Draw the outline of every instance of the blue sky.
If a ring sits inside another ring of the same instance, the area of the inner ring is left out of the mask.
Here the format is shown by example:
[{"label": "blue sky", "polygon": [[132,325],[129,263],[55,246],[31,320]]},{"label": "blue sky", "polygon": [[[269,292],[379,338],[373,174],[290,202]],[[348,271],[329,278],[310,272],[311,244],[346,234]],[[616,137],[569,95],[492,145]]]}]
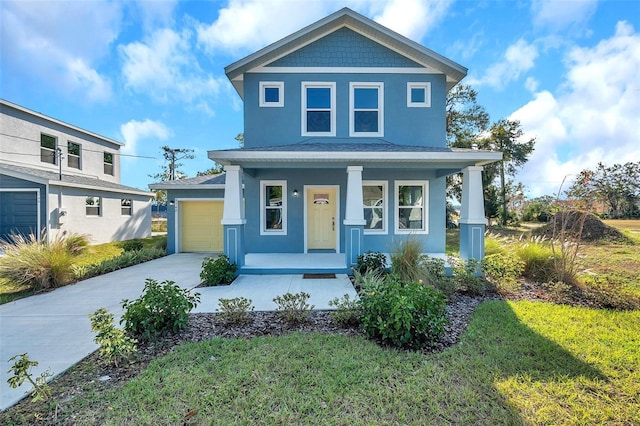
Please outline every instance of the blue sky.
[{"label": "blue sky", "polygon": [[190,177],[214,165],[206,156],[207,150],[238,147],[234,137],[243,130],[242,102],[224,75],[225,66],[345,6],[347,6],[469,68],[463,83],[472,85],[479,93],[479,103],[487,109],[493,122],[503,118],[519,119],[527,137],[537,137],[536,150],[515,179],[525,184],[528,196],[556,193],[562,180],[602,161],[609,165],[640,160],[640,1],[550,0],[523,1],[375,0],[315,1],[291,0],[165,1],[0,1],[1,98],[125,143],[122,159],[122,184],[146,189],[151,180],[147,175],[159,172],[162,161],[160,146],[195,149],[196,159],[185,161],[183,169]]}]

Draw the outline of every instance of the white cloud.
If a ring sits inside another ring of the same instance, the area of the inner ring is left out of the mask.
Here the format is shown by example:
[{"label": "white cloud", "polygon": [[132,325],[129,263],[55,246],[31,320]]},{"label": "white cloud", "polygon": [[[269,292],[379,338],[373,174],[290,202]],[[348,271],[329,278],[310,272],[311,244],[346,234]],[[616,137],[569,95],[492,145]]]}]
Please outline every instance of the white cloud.
[{"label": "white cloud", "polygon": [[151,139],[164,141],[173,135],[172,131],[166,127],[162,122],[147,119],[143,121],[132,120],[120,126],[120,131],[125,141],[125,145],[122,150],[123,154],[135,155],[137,151],[137,145],[139,141]]},{"label": "white cloud", "polygon": [[529,44],[522,38],[508,47],[505,52],[502,59],[488,68],[484,76],[477,78],[470,78],[467,84],[476,85],[487,85],[497,89],[501,89],[511,82],[517,80],[524,73],[534,67],[535,61],[539,55],[538,48],[533,44]]},{"label": "white cloud", "polygon": [[556,31],[575,26],[581,26],[589,20],[596,10],[598,0],[573,0],[569,1],[547,0],[537,0],[532,2],[531,8],[533,15],[533,21],[535,25]]},{"label": "white cloud", "polygon": [[144,93],[161,102],[168,102],[172,100],[178,100],[190,102],[217,94],[224,79],[215,77],[204,72],[199,65],[198,60],[191,50],[191,34],[187,29],[180,32],[165,28],[155,31],[143,42],[135,42],[120,46],[120,50],[123,61],[123,66],[122,70],[126,86],[138,93]]},{"label": "white cloud", "polygon": [[90,2],[51,2],[3,1],[0,12],[2,24],[0,31],[3,68],[10,67],[14,74],[22,74],[36,80],[39,85],[52,88],[65,94],[91,100],[105,100],[111,96],[111,84],[108,78],[100,73],[95,66],[96,62],[108,54],[111,45],[119,33],[122,11],[119,2],[94,1]]},{"label": "white cloud", "polygon": [[640,65],[640,36],[627,22],[618,22],[614,36],[603,40],[593,47],[577,47],[568,52],[564,60],[568,69],[564,84],[557,95],[544,91],[536,94],[533,100],[512,114],[511,118],[519,120],[528,136],[537,136],[536,149],[519,177],[537,195],[557,191],[557,186],[565,175],[577,173],[586,168],[592,168],[600,161],[609,165],[631,161],[640,161],[640,134],[640,85],[637,75]]},{"label": "white cloud", "polygon": [[343,3],[328,1],[252,0],[230,0],[228,6],[220,10],[218,19],[209,24],[203,22],[197,26],[198,43],[208,52],[224,51],[231,52],[235,55],[257,50],[290,34],[334,12],[344,5],[366,16],[370,16],[381,24],[414,40],[419,40],[432,28],[438,25],[448,11],[452,0],[348,0]]}]

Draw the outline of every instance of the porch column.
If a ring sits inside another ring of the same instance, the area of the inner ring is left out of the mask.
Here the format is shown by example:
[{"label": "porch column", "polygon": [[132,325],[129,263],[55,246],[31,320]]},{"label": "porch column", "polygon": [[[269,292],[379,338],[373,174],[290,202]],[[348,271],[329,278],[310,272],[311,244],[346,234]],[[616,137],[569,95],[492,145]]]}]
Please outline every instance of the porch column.
[{"label": "porch column", "polygon": [[231,263],[236,263],[239,269],[244,265],[244,229],[246,222],[242,202],[243,197],[242,188],[242,170],[240,166],[236,165],[225,166],[225,184],[223,214],[222,223],[224,231],[224,254],[228,256]]},{"label": "porch column", "polygon": [[483,167],[479,166],[470,166],[462,169],[463,175],[461,208],[459,225],[460,227],[460,258],[465,259],[473,258],[480,261],[484,256],[484,235],[487,222],[484,212],[484,206],[482,180],[482,173]]},{"label": "porch column", "polygon": [[357,257],[364,252],[363,241],[363,234],[364,226],[366,222],[364,218],[362,182],[362,166],[347,166],[347,186],[346,199],[345,218],[343,222],[345,231],[345,250],[347,266],[355,265],[357,262]]}]

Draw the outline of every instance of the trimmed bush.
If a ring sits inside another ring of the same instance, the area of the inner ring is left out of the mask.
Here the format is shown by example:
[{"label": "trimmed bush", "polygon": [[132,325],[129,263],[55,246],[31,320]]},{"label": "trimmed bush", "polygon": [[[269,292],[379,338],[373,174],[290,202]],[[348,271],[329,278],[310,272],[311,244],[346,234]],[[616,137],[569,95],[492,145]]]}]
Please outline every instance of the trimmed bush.
[{"label": "trimmed bush", "polygon": [[223,323],[231,325],[241,325],[249,322],[249,317],[248,313],[253,311],[255,307],[251,304],[251,300],[243,297],[236,297],[231,299],[219,298],[219,307],[215,310],[219,312],[216,319],[220,319]]},{"label": "trimmed bush", "polygon": [[343,327],[356,326],[360,323],[361,310],[359,305],[359,301],[350,299],[349,294],[345,294],[340,298],[335,298],[328,302],[329,306],[337,308],[330,313],[331,319],[337,324]]},{"label": "trimmed bush", "polygon": [[237,271],[237,267],[236,263],[230,264],[228,256],[222,254],[215,258],[204,258],[202,265],[202,270],[200,274],[200,277],[204,284],[208,286],[214,286],[231,283],[234,279]]},{"label": "trimmed bush", "polygon": [[500,293],[506,293],[516,291],[521,287],[517,279],[523,274],[525,263],[516,256],[505,254],[494,254],[485,257],[482,262],[482,267],[486,277],[496,289]]},{"label": "trimmed bush", "polygon": [[481,263],[475,259],[468,259],[466,260],[455,257],[450,257],[448,259],[453,271],[453,279],[455,283],[455,288],[459,291],[472,295],[482,295],[486,293],[487,289],[487,282],[480,276],[481,272]]},{"label": "trimmed bush", "polygon": [[382,274],[386,267],[386,257],[382,252],[377,252],[367,251],[367,252],[357,257],[357,261],[356,268],[360,274],[364,274],[368,272],[374,272],[372,273]]},{"label": "trimmed bush", "polygon": [[167,255],[165,250],[154,248],[133,251],[125,251],[120,255],[110,259],[105,260],[98,264],[97,264],[74,268],[74,273],[77,279],[85,279],[101,275],[151,260]]},{"label": "trimmed bush", "polygon": [[425,256],[423,256],[421,264],[425,274],[425,282],[444,293],[450,299],[456,292],[458,290],[457,285],[453,277],[447,276],[446,271],[445,260],[441,258]]},{"label": "trimmed bush", "polygon": [[306,321],[310,315],[315,306],[307,303],[310,297],[309,293],[301,292],[296,294],[288,293],[281,296],[277,296],[272,300],[277,304],[276,311],[278,316],[288,323],[293,324],[298,324]]},{"label": "trimmed bush", "polygon": [[122,301],[122,306],[125,311],[121,320],[125,325],[125,330],[133,335],[138,336],[143,340],[151,340],[169,332],[177,332],[188,325],[188,314],[200,301],[200,295],[181,288],[172,281],[164,281],[160,283],[152,279],[147,279],[142,295],[136,300],[130,301],[126,299]]},{"label": "trimmed bush", "polygon": [[443,293],[428,286],[415,281],[404,282],[398,276],[387,276],[383,283],[369,286],[360,298],[360,305],[362,309],[361,323],[364,330],[370,338],[379,339],[382,343],[402,348],[418,349],[432,344],[444,334],[446,321],[446,299]]}]

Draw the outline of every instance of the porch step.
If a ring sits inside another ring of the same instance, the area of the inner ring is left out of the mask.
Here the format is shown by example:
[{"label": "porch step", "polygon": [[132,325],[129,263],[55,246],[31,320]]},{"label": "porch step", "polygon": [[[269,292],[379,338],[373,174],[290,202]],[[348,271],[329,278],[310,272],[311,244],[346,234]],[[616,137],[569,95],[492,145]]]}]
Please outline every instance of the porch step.
[{"label": "porch step", "polygon": [[238,271],[242,274],[323,274],[331,273],[338,274],[348,274],[352,271],[347,267],[345,254],[335,253],[249,253],[245,255],[245,265]]}]

